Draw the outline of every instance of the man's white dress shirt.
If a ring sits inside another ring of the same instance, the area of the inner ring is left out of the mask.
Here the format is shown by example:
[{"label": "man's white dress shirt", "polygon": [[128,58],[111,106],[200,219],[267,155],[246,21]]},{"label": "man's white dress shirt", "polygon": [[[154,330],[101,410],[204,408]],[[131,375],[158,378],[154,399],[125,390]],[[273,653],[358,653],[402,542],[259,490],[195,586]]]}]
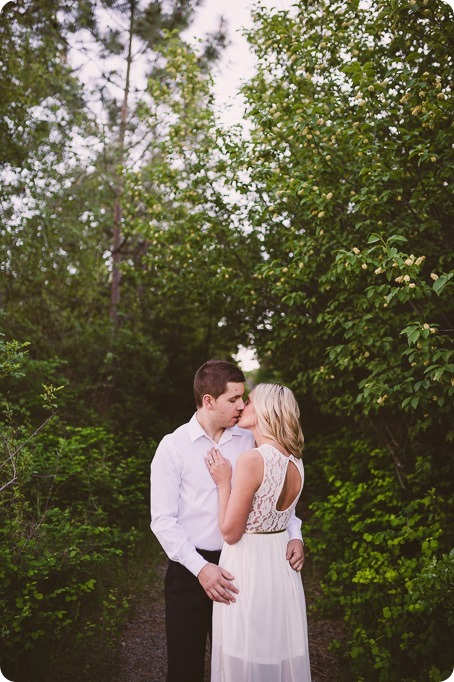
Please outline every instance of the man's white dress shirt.
[{"label": "man's white dress shirt", "polygon": [[[208,562],[197,552],[196,548],[207,550],[221,550],[223,542],[218,517],[218,495],[217,488],[206,466],[205,458],[212,447],[218,448],[222,455],[230,461],[234,470],[239,454],[256,446],[252,433],[236,426],[225,430],[218,444],[207,435],[194,414],[191,420],[163,438],[157,449],[151,465],[151,528],[169,558],[182,564],[196,576]],[[301,539],[301,522],[294,515],[289,523],[288,530],[290,539]]]}]

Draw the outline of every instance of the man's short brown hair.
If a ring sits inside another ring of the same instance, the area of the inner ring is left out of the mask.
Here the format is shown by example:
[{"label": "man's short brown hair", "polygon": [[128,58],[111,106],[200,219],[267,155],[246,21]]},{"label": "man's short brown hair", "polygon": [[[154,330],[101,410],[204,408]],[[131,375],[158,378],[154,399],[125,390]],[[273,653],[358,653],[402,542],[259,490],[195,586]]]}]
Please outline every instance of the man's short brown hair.
[{"label": "man's short brown hair", "polygon": [[242,371],[231,362],[220,360],[209,360],[200,367],[195,374],[194,383],[194,395],[197,409],[202,407],[204,395],[208,394],[212,396],[216,399],[221,395],[226,392],[228,382],[238,383],[245,383],[245,377]]}]

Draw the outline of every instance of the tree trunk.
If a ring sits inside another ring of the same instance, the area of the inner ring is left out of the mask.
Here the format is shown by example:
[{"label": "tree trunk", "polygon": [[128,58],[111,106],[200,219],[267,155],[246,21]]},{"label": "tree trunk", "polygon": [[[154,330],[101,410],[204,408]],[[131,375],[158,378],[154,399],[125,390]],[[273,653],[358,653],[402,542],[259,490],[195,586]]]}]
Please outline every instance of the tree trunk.
[{"label": "tree trunk", "polygon": [[[121,229],[122,211],[121,201],[123,192],[124,185],[123,176],[120,174],[116,176],[114,192],[115,196],[112,237],[112,269],[111,286],[110,309],[110,316],[114,330],[118,327],[119,321],[119,311],[121,276],[121,261],[122,233]],[[133,29],[136,1],[132,0],[130,4],[129,33],[127,59],[125,82],[119,129],[118,146],[118,165],[123,166],[125,158],[125,139],[128,111],[132,57],[132,47]]]}]

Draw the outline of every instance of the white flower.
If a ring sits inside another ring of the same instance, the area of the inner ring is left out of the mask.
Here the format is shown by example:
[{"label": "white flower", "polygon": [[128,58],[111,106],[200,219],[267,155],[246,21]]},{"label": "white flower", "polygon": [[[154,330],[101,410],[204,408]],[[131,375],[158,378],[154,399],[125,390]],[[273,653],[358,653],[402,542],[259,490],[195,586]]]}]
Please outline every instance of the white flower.
[{"label": "white flower", "polygon": [[431,273],[430,276],[434,281],[438,280],[439,277],[438,276],[436,273]]}]

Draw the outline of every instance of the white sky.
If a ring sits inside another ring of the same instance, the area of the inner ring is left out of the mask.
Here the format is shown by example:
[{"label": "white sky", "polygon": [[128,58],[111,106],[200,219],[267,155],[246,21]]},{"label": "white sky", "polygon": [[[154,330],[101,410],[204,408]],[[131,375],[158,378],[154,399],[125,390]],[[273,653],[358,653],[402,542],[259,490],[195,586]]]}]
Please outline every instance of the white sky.
[{"label": "white sky", "polygon": [[263,0],[259,3],[254,0],[205,0],[204,4],[198,9],[195,19],[185,34],[187,39],[203,37],[206,33],[215,31],[219,24],[219,20],[222,15],[227,22],[229,37],[231,44],[224,52],[221,61],[214,71],[216,100],[219,106],[222,120],[227,124],[240,123],[242,119],[242,104],[238,92],[242,81],[250,78],[253,73],[255,60],[254,56],[250,52],[246,39],[241,34],[242,28],[248,28],[252,27],[251,8],[258,5],[279,10],[290,9],[296,0]]},{"label": "white sky", "polygon": [[260,365],[257,359],[256,354],[254,349],[247,349],[241,345],[235,358],[243,372],[251,371],[258,368]]}]

